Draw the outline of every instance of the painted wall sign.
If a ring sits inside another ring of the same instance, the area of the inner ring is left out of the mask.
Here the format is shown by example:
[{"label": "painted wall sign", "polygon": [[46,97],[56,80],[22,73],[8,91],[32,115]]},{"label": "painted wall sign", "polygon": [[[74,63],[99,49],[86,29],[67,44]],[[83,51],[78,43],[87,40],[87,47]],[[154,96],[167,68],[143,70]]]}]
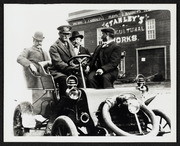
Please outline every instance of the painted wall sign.
[{"label": "painted wall sign", "polygon": [[134,22],[138,21],[139,24],[143,23],[143,20],[145,16],[136,15],[136,16],[133,14],[137,14],[141,12],[141,10],[137,11],[128,11],[130,12],[123,11],[119,11],[107,14],[99,15],[93,17],[85,18],[73,21],[69,21],[70,24],[73,25],[79,25],[89,23],[96,22],[104,20],[109,20],[108,22],[104,22],[102,26],[106,26],[107,27],[117,24],[129,22]]},{"label": "painted wall sign", "polygon": [[75,25],[85,24],[84,23],[84,21],[82,20],[78,20],[80,21],[75,21],[70,24],[74,26]]},{"label": "painted wall sign", "polygon": [[107,19],[111,19],[114,18],[119,17],[119,14],[111,14],[113,15],[109,15],[108,14]]},{"label": "painted wall sign", "polygon": [[116,31],[116,35],[115,39],[117,43],[127,43],[139,41],[138,34],[145,31],[145,21],[148,16],[146,15],[143,16],[137,15],[136,15],[127,16],[115,18],[110,20],[106,22],[103,22],[102,26],[105,27],[114,27]]},{"label": "painted wall sign", "polygon": [[86,23],[90,23],[100,21],[105,19],[102,17],[95,17],[93,18],[89,18],[85,19]]},{"label": "painted wall sign", "polygon": [[[85,23],[90,23],[104,20],[113,19],[114,17],[114,23],[119,23],[116,21],[122,22],[120,23],[128,22],[137,21],[137,18],[142,19],[144,19],[143,17],[145,16],[138,16],[140,15],[134,16],[127,16],[130,15],[135,14],[139,12],[141,11],[139,11],[123,12],[123,13],[119,11],[117,12],[113,13],[106,15],[108,14],[93,17],[89,18],[84,18],[85,20],[84,24]],[[141,24],[143,20],[139,20],[141,21],[139,23]],[[110,20],[110,23],[112,23],[112,20]],[[119,20],[116,20],[117,19]],[[131,20],[132,19],[134,20]]]},{"label": "painted wall sign", "polygon": [[144,26],[135,26],[137,27],[132,27],[120,29],[116,29],[116,34],[123,34],[132,33],[145,31],[145,30]]},{"label": "painted wall sign", "polygon": [[143,12],[148,12],[150,10],[133,10],[135,11],[129,10],[131,11],[122,11],[122,16],[125,16],[137,14]]},{"label": "painted wall sign", "polygon": [[115,39],[117,43],[126,43],[139,41],[138,34],[140,32],[144,32],[145,30],[144,25],[142,25],[138,26],[132,27],[120,29],[116,29],[116,35]]},{"label": "painted wall sign", "polygon": [[120,24],[130,23],[134,22],[140,24],[142,24],[143,23],[145,18],[147,17],[145,16],[136,15],[134,16],[127,16],[115,18],[111,20],[110,20],[107,22],[103,22],[102,27],[112,27],[113,25]]},{"label": "painted wall sign", "polygon": [[115,41],[118,43],[126,43],[138,41],[137,35],[129,35],[129,36],[115,37]]}]

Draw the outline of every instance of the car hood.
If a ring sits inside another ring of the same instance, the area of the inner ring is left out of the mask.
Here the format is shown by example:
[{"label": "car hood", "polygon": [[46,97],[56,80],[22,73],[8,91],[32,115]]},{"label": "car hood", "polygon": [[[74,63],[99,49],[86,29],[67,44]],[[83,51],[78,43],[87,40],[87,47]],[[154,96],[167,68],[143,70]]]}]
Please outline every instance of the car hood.
[{"label": "car hood", "polygon": [[140,91],[135,88],[137,87],[127,87],[129,88],[125,87],[127,88],[121,88],[105,89],[94,89],[90,88],[82,89],[85,93],[87,98],[88,106],[90,114],[90,115],[92,118],[95,125],[97,125],[98,120],[96,114],[101,103],[105,101],[107,99],[111,98],[115,98],[120,95],[127,93],[129,93],[133,94],[137,97],[141,97],[141,95],[142,95]]}]

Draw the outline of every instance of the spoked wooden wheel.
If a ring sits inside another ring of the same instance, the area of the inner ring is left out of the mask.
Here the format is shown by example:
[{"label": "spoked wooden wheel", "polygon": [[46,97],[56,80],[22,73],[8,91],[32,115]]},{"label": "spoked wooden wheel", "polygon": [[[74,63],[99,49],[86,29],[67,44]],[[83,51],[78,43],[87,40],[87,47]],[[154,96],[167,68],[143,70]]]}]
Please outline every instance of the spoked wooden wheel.
[{"label": "spoked wooden wheel", "polygon": [[77,128],[76,127],[74,123],[69,117],[65,116],[59,116],[54,122],[52,128],[51,135],[54,136],[78,136]]},{"label": "spoked wooden wheel", "polygon": [[159,122],[159,131],[158,136],[164,136],[162,135],[167,134],[171,132],[171,122],[169,118],[166,114],[161,111],[157,109],[153,109],[153,111],[157,118]]}]

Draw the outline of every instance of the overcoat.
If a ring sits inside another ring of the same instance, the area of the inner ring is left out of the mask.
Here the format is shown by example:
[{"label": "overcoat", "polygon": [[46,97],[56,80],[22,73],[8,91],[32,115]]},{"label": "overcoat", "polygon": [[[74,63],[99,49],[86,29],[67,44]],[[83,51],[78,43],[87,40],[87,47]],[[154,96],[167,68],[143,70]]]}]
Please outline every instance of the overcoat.
[{"label": "overcoat", "polygon": [[75,56],[75,53],[73,49],[73,46],[70,41],[67,42],[68,46],[67,48],[59,38],[50,48],[49,53],[51,58],[52,64],[52,68],[50,69],[51,73],[55,79],[56,79],[62,76],[66,76],[68,74],[68,70],[69,64],[68,66],[68,61],[70,58]]},{"label": "overcoat", "polygon": [[48,55],[47,52],[46,52],[41,49],[36,48],[36,47],[33,46],[29,48],[25,48],[22,53],[18,56],[17,61],[17,62],[23,66],[24,73],[28,89],[29,88],[34,88],[34,89],[38,88],[42,88],[41,82],[39,78],[35,76],[34,76],[30,73],[29,66],[31,63],[35,65],[38,71],[39,69],[39,64],[38,66],[37,62],[47,61],[50,60]]}]

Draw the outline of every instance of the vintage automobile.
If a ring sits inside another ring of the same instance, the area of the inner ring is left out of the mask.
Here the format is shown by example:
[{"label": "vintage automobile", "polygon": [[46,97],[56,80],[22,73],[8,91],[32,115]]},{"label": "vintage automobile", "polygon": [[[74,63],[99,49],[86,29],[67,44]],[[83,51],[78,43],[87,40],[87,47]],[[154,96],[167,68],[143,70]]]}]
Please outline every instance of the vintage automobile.
[{"label": "vintage automobile", "polygon": [[55,83],[53,78],[48,69],[45,69],[43,63],[38,63],[41,67],[40,75],[35,75],[31,72],[32,76],[39,79],[41,83],[41,88],[37,89],[33,89],[33,103],[27,102],[26,101],[18,104],[14,112],[13,124],[14,136],[22,136],[32,131],[36,131],[40,130],[45,132],[49,121],[53,119],[51,131],[51,136],[154,136],[163,135],[171,132],[171,126],[170,119],[164,113],[159,110],[150,110],[147,105],[155,98],[154,96],[146,101],[142,100],[144,93],[148,91],[142,76],[137,77],[137,87],[120,88],[106,89],[96,89],[86,88],[83,71],[83,65],[89,61],[89,55],[80,55],[70,59],[68,63],[70,64],[74,63],[80,67],[80,72],[82,76],[84,88],[77,88],[78,80],[75,75],[71,75],[67,78],[66,83],[68,87],[66,91],[66,96],[60,97],[58,93],[59,88]]}]

